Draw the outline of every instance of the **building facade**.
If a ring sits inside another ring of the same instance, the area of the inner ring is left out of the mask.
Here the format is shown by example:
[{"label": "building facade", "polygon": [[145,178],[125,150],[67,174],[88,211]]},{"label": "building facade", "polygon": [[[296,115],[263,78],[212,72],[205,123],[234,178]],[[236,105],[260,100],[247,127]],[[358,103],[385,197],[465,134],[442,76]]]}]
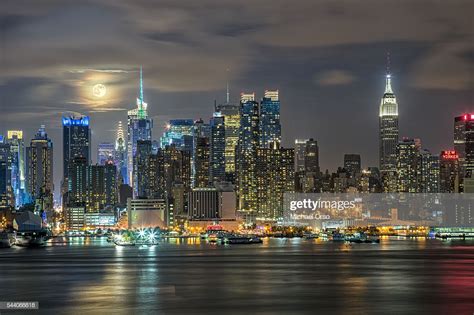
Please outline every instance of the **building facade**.
[{"label": "building facade", "polygon": [[63,132],[63,177],[67,182],[68,169],[70,162],[77,157],[84,157],[89,165],[91,162],[90,154],[91,146],[91,134],[89,126],[89,116],[66,116],[62,118]]},{"label": "building facade", "polygon": [[216,111],[213,116],[210,122],[211,131],[210,146],[210,180],[212,184],[224,181],[226,180],[226,168],[225,163],[226,161],[225,156],[226,142],[224,117],[220,113]]},{"label": "building facade", "polygon": [[391,86],[391,74],[386,74],[386,85],[384,94],[381,100],[379,111],[379,167],[387,192],[392,190],[397,186],[393,183],[396,179],[397,159],[397,146],[399,137],[398,114],[398,104],[394,93]]},{"label": "building facade", "polygon": [[260,141],[259,132],[259,118],[260,108],[259,103],[255,101],[255,93],[241,93],[240,116],[240,122],[239,139],[237,148],[236,165],[236,180],[238,204],[238,210],[245,216],[253,216],[257,215],[258,206],[257,201],[256,157],[256,151],[259,146]]},{"label": "building facade", "polygon": [[8,130],[7,135],[7,141],[10,146],[11,172],[11,182],[13,193],[15,197],[15,207],[19,207],[26,203],[28,199],[26,192],[26,181],[25,152],[25,146],[23,136],[23,131],[19,130]]},{"label": "building facade", "polygon": [[257,203],[258,209],[257,219],[267,221],[267,220],[274,221],[283,217],[283,201],[284,193],[289,193],[294,192],[295,183],[294,180],[294,148],[281,148],[278,142],[274,141],[271,147],[262,148],[258,148],[256,154]]},{"label": "building facade", "polygon": [[27,183],[26,183],[28,195],[35,204],[35,211],[38,212],[42,210],[51,210],[53,207],[53,193],[54,189],[53,178],[53,144],[50,138],[48,138],[44,125],[42,125],[33,139],[31,140],[30,145],[27,149],[26,160],[26,175]]},{"label": "building facade", "polygon": [[140,83],[139,96],[136,101],[137,107],[135,109],[128,111],[127,146],[127,161],[128,179],[133,189],[134,196],[138,196],[138,188],[137,184],[138,180],[137,174],[133,171],[137,168],[134,164],[135,159],[135,155],[137,151],[137,143],[139,140],[152,141],[152,131],[153,123],[152,119],[148,117],[147,104],[144,100],[143,85],[143,79],[142,70],[140,67]]},{"label": "building facade", "polygon": [[266,90],[260,104],[260,122],[259,126],[260,140],[260,147],[264,148],[272,146],[275,141],[279,143],[281,142],[281,133],[280,112],[279,90]]},{"label": "building facade", "polygon": [[474,114],[463,114],[465,115],[458,116],[454,118],[454,151],[458,154],[459,160],[459,166],[460,176],[459,178],[460,192],[464,191],[464,178],[473,178],[474,166]]}]

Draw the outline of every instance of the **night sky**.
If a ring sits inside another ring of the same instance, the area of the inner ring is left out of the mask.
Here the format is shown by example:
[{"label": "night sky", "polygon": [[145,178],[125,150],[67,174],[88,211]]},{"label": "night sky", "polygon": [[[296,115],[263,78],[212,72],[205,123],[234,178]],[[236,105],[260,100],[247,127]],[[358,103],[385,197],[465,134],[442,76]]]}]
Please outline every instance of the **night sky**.
[{"label": "night sky", "polygon": [[[378,164],[378,110],[385,83],[386,52],[390,50],[394,92],[398,98],[400,118],[400,136],[421,138],[423,147],[435,152],[452,148],[454,115],[474,110],[473,94],[474,50],[474,1],[402,1],[398,0],[334,1],[36,1],[2,0],[0,7],[1,68],[0,73],[0,133],[5,134],[7,129],[24,129],[28,143],[40,124],[44,124],[55,145],[56,189],[62,172],[61,114],[68,111],[91,115],[94,160],[98,142],[114,141],[117,121],[126,122],[127,110],[134,108],[138,89],[138,69],[141,64],[144,70],[145,98],[154,121],[153,139],[159,139],[167,120],[177,118],[210,119],[215,101],[224,103],[226,82],[230,84],[231,102],[237,102],[241,91],[255,91],[260,99],[265,89],[280,89],[283,145],[291,146],[295,138],[315,138],[319,141],[321,169],[333,169],[342,164],[343,153],[361,153],[364,167]],[[99,82],[107,87],[106,97],[98,98],[92,94],[92,87]]]}]

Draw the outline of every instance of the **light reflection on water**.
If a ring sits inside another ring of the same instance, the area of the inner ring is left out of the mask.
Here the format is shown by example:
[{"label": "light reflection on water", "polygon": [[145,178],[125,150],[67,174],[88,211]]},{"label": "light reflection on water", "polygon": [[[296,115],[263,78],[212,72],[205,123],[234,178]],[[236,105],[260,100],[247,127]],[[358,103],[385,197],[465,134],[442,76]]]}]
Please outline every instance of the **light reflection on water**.
[{"label": "light reflection on water", "polygon": [[41,249],[12,248],[0,250],[1,278],[2,300],[31,300],[40,302],[40,314],[132,314],[164,312],[169,313],[202,313],[211,314],[268,312],[293,313],[318,311],[329,313],[424,313],[454,310],[461,313],[474,310],[474,302],[471,297],[474,289],[474,241],[446,241],[419,239],[383,238],[380,244],[348,244],[299,239],[264,239],[261,245],[215,245],[199,239],[171,239],[154,246],[115,247],[103,238],[76,238],[67,243],[56,243]]}]

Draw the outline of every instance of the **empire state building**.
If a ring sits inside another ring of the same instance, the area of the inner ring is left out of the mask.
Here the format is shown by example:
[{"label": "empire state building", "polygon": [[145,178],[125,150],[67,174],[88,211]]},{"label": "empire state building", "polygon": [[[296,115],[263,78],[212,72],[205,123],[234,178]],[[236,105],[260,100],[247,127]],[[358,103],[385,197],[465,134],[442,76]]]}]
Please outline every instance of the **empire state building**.
[{"label": "empire state building", "polygon": [[379,114],[379,165],[382,175],[388,175],[391,177],[396,174],[397,162],[397,147],[399,136],[398,113],[398,106],[397,101],[391,86],[391,74],[387,72],[386,79],[386,85],[384,94],[381,100]]}]

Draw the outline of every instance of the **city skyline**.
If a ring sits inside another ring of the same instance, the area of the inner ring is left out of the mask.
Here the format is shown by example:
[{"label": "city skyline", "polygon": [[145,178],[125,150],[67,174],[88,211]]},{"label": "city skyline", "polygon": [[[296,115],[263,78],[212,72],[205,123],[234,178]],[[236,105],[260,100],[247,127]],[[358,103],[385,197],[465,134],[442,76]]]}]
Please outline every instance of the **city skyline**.
[{"label": "city skyline", "polygon": [[474,0],[364,0],[247,0],[227,1],[205,0],[0,0],[0,284],[2,291],[0,310],[45,314],[187,314],[281,313],[376,314],[469,314],[474,310],[474,47]]},{"label": "city skyline", "polygon": [[[469,16],[463,5],[445,5],[429,1],[425,7],[400,3],[401,9],[393,1],[382,4],[370,3],[371,9],[364,11],[365,6],[342,6],[327,3],[294,5],[285,19],[276,13],[285,4],[277,3],[270,7],[262,4],[252,5],[252,11],[244,10],[249,17],[259,15],[265,17],[249,25],[228,15],[238,4],[217,5],[215,19],[196,19],[190,14],[196,9],[192,3],[164,4],[165,11],[174,13],[158,27],[148,20],[162,16],[152,7],[148,13],[141,4],[118,5],[68,6],[52,3],[48,5],[49,12],[31,3],[28,9],[8,1],[5,6],[7,14],[2,14],[2,61],[5,70],[0,75],[2,94],[1,107],[4,114],[0,119],[1,133],[14,129],[23,129],[26,139],[31,139],[41,124],[45,124],[56,150],[61,151],[61,117],[64,112],[72,111],[91,116],[93,153],[100,142],[114,142],[118,121],[126,121],[126,111],[135,108],[134,101],[137,96],[137,78],[140,65],[144,66],[145,92],[150,117],[154,120],[154,140],[160,136],[166,122],[172,119],[208,119],[212,117],[214,102],[225,103],[226,87],[229,82],[231,103],[237,103],[240,91],[255,91],[259,100],[265,89],[280,89],[282,140],[285,147],[292,146],[295,138],[315,138],[321,149],[320,168],[333,170],[343,163],[343,153],[359,153],[364,167],[378,165],[377,112],[384,85],[386,51],[390,51],[392,58],[393,88],[399,102],[400,136],[421,138],[423,146],[435,152],[452,149],[452,117],[472,110],[472,57],[469,53]],[[405,22],[394,28],[380,20],[377,24],[384,33],[367,33],[367,26],[380,18],[376,14],[389,9],[393,17]],[[340,123],[352,133],[350,138],[330,134],[334,123]],[[93,90],[95,83],[106,86],[105,98],[95,98]],[[83,20],[87,20],[95,35],[79,27]],[[452,28],[432,23],[438,19],[449,21]],[[29,45],[40,45],[33,37],[43,40],[42,49],[28,49]],[[325,36],[318,30],[325,24],[331,36]],[[327,13],[316,19],[305,11]],[[291,35],[292,26],[300,32],[297,40]],[[409,8],[415,17],[406,17],[401,14]],[[128,29],[119,35],[111,25],[121,30],[127,25]],[[185,28],[177,26],[183,20],[190,21]],[[77,37],[77,42],[57,39]],[[60,156],[55,154],[56,165],[61,162]],[[351,18],[350,29],[343,21]],[[297,16],[302,20],[296,23],[293,19]],[[360,19],[366,14],[368,22]],[[36,51],[33,59],[29,51]],[[56,183],[61,173],[56,172]]]}]

